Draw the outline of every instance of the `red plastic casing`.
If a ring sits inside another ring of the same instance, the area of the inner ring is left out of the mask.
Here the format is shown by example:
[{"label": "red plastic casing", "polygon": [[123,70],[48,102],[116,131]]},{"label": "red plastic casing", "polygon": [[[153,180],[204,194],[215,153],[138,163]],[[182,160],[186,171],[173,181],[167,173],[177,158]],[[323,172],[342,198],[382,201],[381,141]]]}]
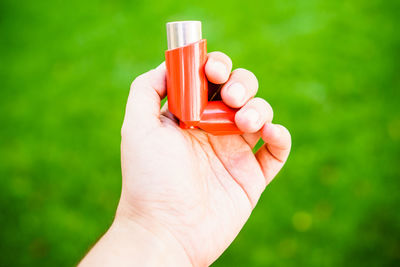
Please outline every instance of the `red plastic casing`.
[{"label": "red plastic casing", "polygon": [[199,128],[205,131],[214,135],[222,135],[243,134],[237,127],[234,120],[237,109],[230,108],[221,101],[210,101],[204,110],[202,117],[198,125]]},{"label": "red plastic casing", "polygon": [[208,101],[208,82],[205,74],[204,67],[207,60],[207,52],[206,39],[178,48],[167,50],[165,54],[167,74],[166,73],[167,83],[168,105],[169,111],[179,119],[181,128],[187,129],[192,128],[200,128],[205,131],[214,135],[219,135],[240,134],[242,133],[237,127],[234,121],[234,117],[237,110],[228,107],[221,101]]},{"label": "red plastic casing", "polygon": [[167,70],[167,81],[168,105],[169,111],[188,127],[193,127],[197,125],[201,118],[203,111],[207,104],[208,92],[208,83],[204,71],[204,66],[207,60],[207,56],[206,39],[199,40],[200,41],[181,47],[165,51],[166,66]]}]

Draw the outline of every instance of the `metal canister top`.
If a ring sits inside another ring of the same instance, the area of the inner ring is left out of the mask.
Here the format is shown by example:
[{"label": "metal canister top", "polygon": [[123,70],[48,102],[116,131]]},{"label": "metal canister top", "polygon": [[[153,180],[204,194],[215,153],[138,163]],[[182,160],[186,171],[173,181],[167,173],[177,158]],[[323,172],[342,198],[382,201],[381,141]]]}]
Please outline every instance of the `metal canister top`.
[{"label": "metal canister top", "polygon": [[167,30],[168,50],[173,49],[187,45],[198,41],[202,39],[201,22],[199,21],[177,21],[175,22],[169,22],[166,26]]}]

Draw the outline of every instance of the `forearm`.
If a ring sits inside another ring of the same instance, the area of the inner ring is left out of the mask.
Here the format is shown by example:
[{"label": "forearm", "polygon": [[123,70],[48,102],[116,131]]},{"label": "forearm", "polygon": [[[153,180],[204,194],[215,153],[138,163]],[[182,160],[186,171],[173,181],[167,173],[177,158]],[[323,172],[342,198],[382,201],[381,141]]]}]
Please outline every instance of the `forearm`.
[{"label": "forearm", "polygon": [[121,219],[114,221],[111,227],[83,259],[79,265],[80,267],[89,266],[192,266],[184,250],[174,238],[164,233],[153,232],[132,221]]}]

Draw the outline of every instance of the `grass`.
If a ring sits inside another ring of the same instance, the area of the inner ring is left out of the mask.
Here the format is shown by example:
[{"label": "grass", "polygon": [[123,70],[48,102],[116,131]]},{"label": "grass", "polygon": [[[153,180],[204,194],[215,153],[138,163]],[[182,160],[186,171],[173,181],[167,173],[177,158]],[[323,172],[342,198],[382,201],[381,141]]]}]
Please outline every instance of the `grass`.
[{"label": "grass", "polygon": [[151,2],[121,1],[15,1],[3,0],[0,4],[0,235],[0,266],[69,266],[75,264],[111,223],[120,192],[120,172],[119,153],[120,131],[129,86],[134,77],[154,67],[164,60],[166,45],[165,23],[174,20],[197,19],[203,22],[203,36],[208,39],[208,51],[220,50],[228,54],[236,67],[248,68],[257,75],[260,85],[259,96],[266,98],[275,110],[275,121],[289,127],[293,138],[293,149],[287,165],[268,188],[242,232],[214,266],[398,266],[400,262],[400,215],[398,211],[400,180],[400,98],[400,52],[399,18],[400,5],[398,1],[332,1],[237,1],[221,2],[205,0],[186,4],[157,0]]}]

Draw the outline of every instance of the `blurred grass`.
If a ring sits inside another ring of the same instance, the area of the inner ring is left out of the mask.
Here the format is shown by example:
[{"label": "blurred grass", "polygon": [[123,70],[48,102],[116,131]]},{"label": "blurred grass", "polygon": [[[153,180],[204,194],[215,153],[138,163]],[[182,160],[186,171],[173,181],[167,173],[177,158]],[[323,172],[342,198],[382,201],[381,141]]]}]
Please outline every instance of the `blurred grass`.
[{"label": "blurred grass", "polygon": [[0,85],[0,266],[68,266],[75,265],[111,222],[120,192],[120,173],[119,152],[120,130],[130,83],[134,77],[159,64],[166,48],[165,23],[172,20],[201,19],[209,51],[220,50],[232,57],[235,67],[249,68],[258,76],[260,85],[259,95],[267,99],[275,109],[275,121],[285,125],[292,131],[293,149],[287,165],[267,190],[249,221],[234,243],[214,265],[221,266],[400,266],[400,216],[399,212],[400,172],[400,113],[399,108],[400,74],[400,1],[385,1],[315,1],[204,1],[187,4],[157,0],[151,2],[119,1],[17,1],[2,0],[0,4]]}]

